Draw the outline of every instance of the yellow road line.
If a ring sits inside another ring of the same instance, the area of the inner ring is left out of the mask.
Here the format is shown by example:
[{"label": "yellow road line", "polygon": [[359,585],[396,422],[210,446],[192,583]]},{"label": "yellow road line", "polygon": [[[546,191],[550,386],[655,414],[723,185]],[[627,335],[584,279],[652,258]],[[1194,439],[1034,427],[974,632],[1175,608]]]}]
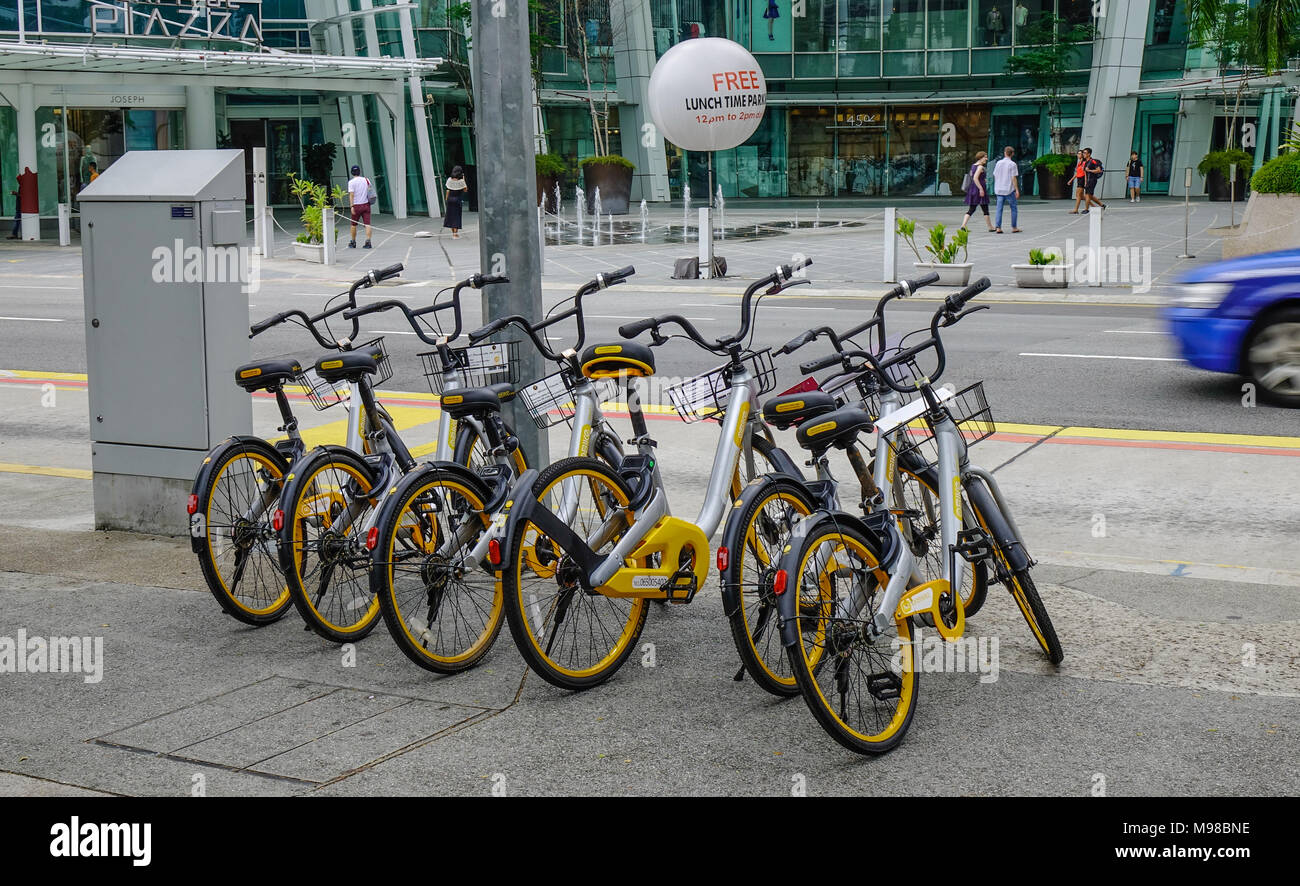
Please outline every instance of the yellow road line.
[{"label": "yellow road line", "polygon": [[1197,432],[1185,432],[1075,427],[1066,427],[1055,439],[1072,438],[1125,440],[1185,443],[1189,444],[1247,446],[1293,449],[1300,449],[1300,438],[1295,437]]},{"label": "yellow road line", "polygon": [[92,471],[83,469],[49,467],[0,462],[0,473],[12,473],[88,480],[93,478]]},{"label": "yellow road line", "polygon": [[[394,426],[398,431],[404,431],[435,422],[439,415],[439,411],[424,407],[387,405],[385,408],[393,420]],[[328,444],[343,445],[346,440],[347,418],[300,430],[307,448]]]},{"label": "yellow road line", "polygon": [[53,372],[47,371],[17,370],[0,370],[0,379],[7,377],[26,379],[42,379],[72,381],[88,381],[88,376],[83,373]]}]

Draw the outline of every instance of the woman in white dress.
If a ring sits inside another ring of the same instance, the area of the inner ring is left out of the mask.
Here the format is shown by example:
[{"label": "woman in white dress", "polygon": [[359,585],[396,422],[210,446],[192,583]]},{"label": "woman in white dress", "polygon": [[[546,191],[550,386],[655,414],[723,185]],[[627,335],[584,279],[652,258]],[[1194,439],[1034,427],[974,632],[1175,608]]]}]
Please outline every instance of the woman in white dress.
[{"label": "woman in white dress", "polygon": [[444,219],[444,228],[451,228],[454,239],[459,239],[459,231],[462,226],[462,202],[468,194],[468,187],[464,179],[463,167],[457,166],[452,169],[450,178],[446,181],[446,211]]}]

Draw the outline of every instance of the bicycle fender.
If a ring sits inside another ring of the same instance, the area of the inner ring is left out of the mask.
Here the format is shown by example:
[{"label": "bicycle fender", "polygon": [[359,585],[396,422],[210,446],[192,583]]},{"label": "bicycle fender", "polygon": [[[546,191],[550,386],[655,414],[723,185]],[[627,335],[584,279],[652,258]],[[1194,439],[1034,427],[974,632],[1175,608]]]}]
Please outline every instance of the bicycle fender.
[{"label": "bicycle fender", "polygon": [[801,470],[791,457],[781,447],[775,447],[769,452],[769,456],[780,473],[789,475],[791,478],[802,481],[804,478]]},{"label": "bicycle fender", "polygon": [[[819,527],[827,523],[855,530],[880,546],[880,535],[861,519],[850,514],[819,511],[797,525],[783,551],[779,569],[786,571],[788,584],[786,591],[778,597],[779,626],[783,645],[790,648],[797,643],[799,634],[797,605],[799,600],[800,561],[805,541]],[[882,563],[887,561],[882,555]]]},{"label": "bicycle fender", "polygon": [[1029,568],[1032,563],[1023,543],[1012,529],[1009,522],[1002,513],[991,493],[982,481],[976,478],[964,486],[971,505],[987,528],[994,541],[1001,549],[1012,571],[1016,572]]},{"label": "bicycle fender", "polygon": [[490,493],[483,481],[473,472],[461,465],[450,462],[435,462],[431,463],[420,463],[418,467],[401,478],[388,489],[381,499],[377,511],[376,526],[381,521],[390,502],[402,498],[407,490],[414,485],[423,482],[433,473],[448,474],[471,489],[478,496],[485,501]]},{"label": "bicycle fender", "polygon": [[[201,487],[207,482],[219,459],[219,455],[226,449],[236,445],[249,444],[267,454],[273,455],[279,462],[279,466],[282,472],[287,472],[289,466],[283,457],[270,442],[262,438],[250,435],[232,435],[211,448],[203,460],[191,486],[190,495],[196,495]],[[194,515],[190,515],[190,539],[192,551],[197,554],[202,552],[207,537],[206,528],[198,529],[193,520]]]},{"label": "bicycle fender", "polygon": [[[743,557],[744,539],[739,536],[743,529],[742,514],[750,503],[768,493],[777,482],[771,475],[755,477],[743,487],[739,496],[734,503],[724,524],[720,544],[728,550],[730,556]],[[719,571],[719,577],[724,607],[724,615],[730,616],[742,600],[737,582],[728,580],[728,576],[733,574],[733,567],[730,562],[727,569]]]},{"label": "bicycle fender", "polygon": [[489,529],[489,535],[497,540],[501,553],[501,565],[509,562],[512,555],[511,544],[518,522],[531,517],[541,506],[533,490],[539,472],[532,467],[522,473],[510,489],[505,505],[494,517]]}]

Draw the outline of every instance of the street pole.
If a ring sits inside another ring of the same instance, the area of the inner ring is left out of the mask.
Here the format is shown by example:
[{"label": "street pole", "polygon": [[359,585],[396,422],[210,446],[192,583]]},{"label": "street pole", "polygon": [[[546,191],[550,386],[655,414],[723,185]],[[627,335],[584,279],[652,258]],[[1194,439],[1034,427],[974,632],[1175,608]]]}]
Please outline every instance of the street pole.
[{"label": "street pole", "polygon": [[[540,235],[534,201],[536,197],[532,164],[524,163],[529,175],[520,175],[520,160],[535,155],[530,56],[530,24],[527,4],[474,0],[472,7],[472,76],[475,95],[479,199],[480,271],[485,274],[505,274],[511,282],[485,288],[482,302],[483,322],[515,313],[536,321],[542,314]],[[546,432],[537,428],[518,399],[506,408],[529,465],[541,467],[550,462]],[[520,348],[520,381],[529,382],[539,379],[550,370],[535,349],[526,345]],[[520,338],[521,332],[508,330],[493,338],[501,340]]]},{"label": "street pole", "polygon": [[882,282],[897,282],[898,278],[897,261],[897,208],[892,206],[885,209],[883,238],[883,259]]},{"label": "street pole", "polygon": [[1185,222],[1184,253],[1176,257],[1182,259],[1188,259],[1196,257],[1189,252],[1189,231],[1190,209],[1190,189],[1192,185],[1192,168],[1188,166],[1185,170],[1185,181],[1184,185],[1185,199]]},{"label": "street pole", "polygon": [[1230,166],[1230,226],[1235,227],[1235,182],[1237,171],[1237,164],[1233,162]]}]

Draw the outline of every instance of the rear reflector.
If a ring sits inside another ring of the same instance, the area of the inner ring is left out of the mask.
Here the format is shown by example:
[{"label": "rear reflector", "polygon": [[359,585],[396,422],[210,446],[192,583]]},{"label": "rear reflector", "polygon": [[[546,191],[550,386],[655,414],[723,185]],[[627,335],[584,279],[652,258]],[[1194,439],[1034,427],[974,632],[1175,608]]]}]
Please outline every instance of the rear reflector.
[{"label": "rear reflector", "polygon": [[775,594],[779,596],[785,592],[787,587],[788,578],[786,570],[782,569],[776,572],[773,584],[773,590]]},{"label": "rear reflector", "polygon": [[284,524],[284,513],[282,509],[277,509],[274,513],[272,522],[273,528],[276,532],[282,531]]},{"label": "rear reflector", "polygon": [[187,503],[187,514],[192,515],[198,511],[198,498],[197,494],[190,494]]},{"label": "rear reflector", "polygon": [[366,542],[366,546],[367,550],[374,550],[378,543],[378,526],[372,526],[367,533]]},{"label": "rear reflector", "polygon": [[718,549],[716,560],[719,572],[725,572],[729,564],[729,552],[727,546],[723,546]]},{"label": "rear reflector", "polygon": [[488,556],[491,563],[495,566],[501,565],[502,559],[502,555],[500,543],[496,538],[489,541],[488,550]]}]

